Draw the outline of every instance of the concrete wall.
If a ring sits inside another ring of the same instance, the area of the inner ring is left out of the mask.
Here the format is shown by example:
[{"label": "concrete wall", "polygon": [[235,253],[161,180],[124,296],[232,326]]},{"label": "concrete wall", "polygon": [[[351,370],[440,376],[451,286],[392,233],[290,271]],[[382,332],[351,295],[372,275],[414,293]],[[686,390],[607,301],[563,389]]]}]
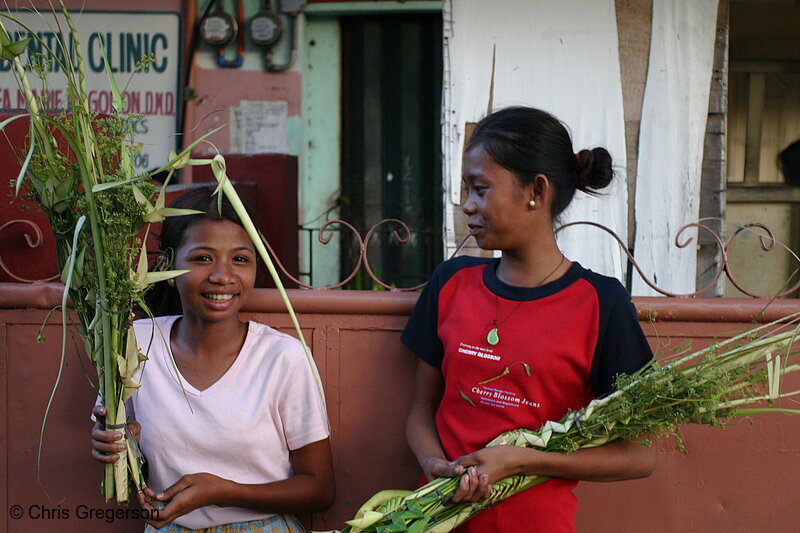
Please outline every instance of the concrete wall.
[{"label": "concrete wall", "polygon": [[[37,473],[37,450],[42,418],[59,366],[60,315],[55,313],[45,331],[48,340],[43,346],[35,342],[45,311],[61,300],[58,284],[0,284],[0,475],[0,531],[141,531],[141,521],[119,520],[112,526],[102,520],[77,518],[78,507],[105,508],[97,492],[102,468],[89,457],[89,412],[95,397],[69,343],[63,373],[44,434],[41,467]],[[289,291],[304,333],[313,351],[325,387],[330,415],[338,493],[332,510],[303,520],[317,531],[339,528],[370,495],[384,488],[413,488],[421,475],[402,434],[410,397],[415,358],[403,349],[398,338],[417,293]],[[774,532],[794,531],[799,506],[795,491],[800,419],[765,414],[725,429],[696,427],[685,428],[687,454],[677,452],[673,440],[658,443],[660,467],[650,479],[617,483],[582,483],[577,490],[581,504],[577,521],[579,531],[673,533],[677,531]],[[636,300],[643,326],[656,352],[663,356],[687,342],[698,349],[718,337],[746,329],[765,303],[757,300],[698,300],[649,298]],[[292,327],[275,290],[256,289],[243,314],[291,333]],[[800,310],[796,301],[777,301],[758,319],[767,320]],[[21,505],[26,517],[16,521],[9,516],[13,506]],[[28,513],[49,509],[50,519],[32,519]],[[797,378],[786,383],[787,390],[800,388]]]}]

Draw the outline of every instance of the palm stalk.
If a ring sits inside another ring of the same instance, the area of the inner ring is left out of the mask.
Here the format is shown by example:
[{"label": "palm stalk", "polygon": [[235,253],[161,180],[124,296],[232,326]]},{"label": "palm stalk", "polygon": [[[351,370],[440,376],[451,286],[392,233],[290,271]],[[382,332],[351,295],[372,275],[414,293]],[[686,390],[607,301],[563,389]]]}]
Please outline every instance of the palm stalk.
[{"label": "palm stalk", "polygon": [[244,227],[260,256],[266,265],[271,276],[277,287],[302,346],[316,383],[318,395],[324,413],[328,413],[325,408],[326,403],[321,379],[312,358],[311,351],[306,342],[295,313],[287,294],[264,244],[263,239],[249,216],[235,189],[227,176],[224,158],[218,154],[211,162],[212,171],[219,184],[216,193],[225,195],[231,203],[243,223]]},{"label": "palm stalk", "polygon": [[[126,416],[125,402],[139,385],[132,377],[145,357],[140,353],[131,330],[135,305],[143,303],[143,294],[153,282],[180,275],[181,271],[147,272],[146,249],[139,235],[146,225],[162,220],[164,216],[186,214],[190,212],[157,212],[149,200],[156,190],[146,182],[147,175],[136,177],[131,156],[135,151],[129,122],[123,114],[123,100],[105,60],[106,68],[115,102],[115,114],[101,117],[89,109],[80,43],[69,13],[59,4],[74,45],[74,57],[60,39],[55,45],[60,54],[40,40],[39,44],[66,75],[68,102],[67,110],[47,110],[44,102],[35,96],[26,70],[20,58],[27,48],[27,40],[13,43],[2,23],[2,17],[24,26],[5,13],[0,13],[0,58],[12,61],[25,101],[26,113],[0,123],[0,129],[16,118],[27,117],[31,123],[28,153],[14,187],[17,192],[40,206],[46,213],[56,237],[57,261],[66,290],[61,308],[64,313],[61,356],[61,368],[64,363],[67,328],[70,322],[66,304],[67,296],[71,299],[77,321],[75,325],[83,341],[86,354],[96,367],[99,396],[106,410],[105,428],[125,431]],[[136,442],[126,437],[127,450],[114,465],[106,465],[101,490],[105,499],[127,502],[132,491],[140,491],[145,487]],[[45,413],[40,442],[40,458],[45,424],[58,382],[57,380]],[[29,60],[30,69],[44,80],[46,69]],[[32,38],[38,39],[35,32],[26,27]],[[163,203],[164,188],[158,199]]]},{"label": "palm stalk", "polygon": [[[800,313],[744,332],[688,355],[652,362],[630,376],[617,376],[615,391],[607,396],[593,401],[580,410],[570,411],[559,421],[548,421],[537,430],[522,428],[504,432],[486,446],[507,445],[529,447],[544,451],[565,452],[602,445],[617,439],[637,440],[650,445],[652,440],[667,435],[677,436],[679,448],[684,446],[680,431],[681,424],[700,424],[723,426],[732,419],[767,413],[800,414],[800,410],[774,406],[777,400],[795,395],[800,391],[782,391],[782,378],[800,369],[796,360],[800,350],[799,327]],[[374,532],[379,533],[445,533],[464,523],[483,509],[547,480],[545,476],[515,476],[492,484],[492,497],[483,502],[451,504],[449,500],[459,485],[460,477],[436,479],[416,491],[382,491],[366,502],[340,533]],[[757,404],[767,405],[748,408]]]}]

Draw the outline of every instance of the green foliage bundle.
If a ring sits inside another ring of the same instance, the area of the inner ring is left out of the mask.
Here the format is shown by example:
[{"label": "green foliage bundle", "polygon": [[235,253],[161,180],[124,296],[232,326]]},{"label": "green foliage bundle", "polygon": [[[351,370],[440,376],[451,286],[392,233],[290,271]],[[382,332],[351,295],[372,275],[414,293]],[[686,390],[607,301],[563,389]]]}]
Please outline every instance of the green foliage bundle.
[{"label": "green foliage bundle", "polygon": [[[67,297],[71,300],[77,320],[75,326],[83,342],[85,353],[97,369],[97,390],[107,412],[105,427],[126,433],[125,402],[139,385],[133,377],[144,357],[136,345],[131,326],[136,305],[147,309],[142,296],[152,283],[178,275],[180,271],[148,272],[146,252],[141,234],[146,226],[169,215],[190,214],[163,208],[164,188],[152,204],[155,188],[147,182],[147,176],[136,176],[132,160],[140,148],[134,143],[130,120],[123,114],[124,102],[106,60],[106,70],[114,101],[114,114],[100,116],[89,109],[80,43],[68,12],[61,3],[62,19],[52,10],[55,24],[60,26],[62,20],[68,25],[69,44],[58,38],[53,50],[43,41],[37,43],[57,65],[66,78],[68,100],[67,109],[53,110],[32,88],[28,73],[35,75],[43,86],[39,94],[46,94],[48,66],[40,55],[29,57],[27,68],[19,58],[28,50],[29,39],[13,42],[1,21],[7,18],[24,27],[32,37],[37,34],[6,13],[0,13],[0,59],[11,62],[25,100],[25,112],[0,122],[0,130],[13,121],[24,118],[29,119],[30,131],[19,176],[11,185],[16,193],[37,204],[47,215],[56,239],[57,262],[65,288],[61,309],[65,316],[62,337],[62,367],[67,337]],[[134,439],[125,437],[128,449],[115,464],[106,466],[101,490],[106,500],[129,501],[131,490],[140,491],[144,485],[138,449]],[[144,58],[138,68],[145,67],[149,58]],[[74,47],[74,54],[66,52],[68,46]]]},{"label": "green foliage bundle", "polygon": [[[800,315],[793,315],[781,320],[761,326],[688,355],[652,362],[631,376],[622,375],[617,378],[615,392],[593,401],[579,411],[570,411],[558,422],[548,421],[537,430],[522,428],[505,432],[486,446],[507,445],[530,447],[546,451],[567,452],[602,445],[617,439],[649,441],[667,435],[675,435],[682,448],[680,425],[687,424],[723,425],[733,418],[768,413],[800,414],[800,410],[780,408],[773,405],[776,401],[796,394],[800,391],[783,391],[781,387],[784,376],[800,369],[797,357],[800,352],[799,325]],[[342,533],[374,532],[379,533],[445,533],[457,527],[485,508],[549,479],[542,476],[516,476],[494,483],[492,497],[485,502],[452,504],[448,500],[456,491],[460,478],[439,478],[415,491],[390,490],[379,492],[363,505]]]}]

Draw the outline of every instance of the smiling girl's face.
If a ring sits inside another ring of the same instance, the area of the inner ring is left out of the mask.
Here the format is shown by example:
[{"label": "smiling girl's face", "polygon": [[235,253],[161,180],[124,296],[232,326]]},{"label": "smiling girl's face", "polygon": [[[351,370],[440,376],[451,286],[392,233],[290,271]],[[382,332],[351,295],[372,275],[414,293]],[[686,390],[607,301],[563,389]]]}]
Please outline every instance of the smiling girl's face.
[{"label": "smiling girl's face", "polygon": [[174,268],[190,270],[174,280],[179,293],[185,317],[205,322],[217,322],[229,320],[238,320],[238,313],[254,284],[256,275],[256,255],[251,240],[243,228],[232,221],[201,218],[188,226],[175,253]]}]

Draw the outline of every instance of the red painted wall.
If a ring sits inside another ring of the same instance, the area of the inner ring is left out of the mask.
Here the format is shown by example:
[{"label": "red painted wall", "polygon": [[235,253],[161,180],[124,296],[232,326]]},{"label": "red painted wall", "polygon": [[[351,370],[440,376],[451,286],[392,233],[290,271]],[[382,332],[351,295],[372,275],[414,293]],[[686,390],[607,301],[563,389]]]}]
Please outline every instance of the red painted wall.
[{"label": "red painted wall", "polygon": [[[97,491],[102,468],[89,457],[89,413],[94,397],[71,346],[45,434],[40,483],[37,479],[36,455],[43,413],[59,367],[59,313],[46,331],[49,340],[42,346],[34,341],[46,310],[60,300],[58,285],[0,284],[0,444],[0,530],[12,533],[35,531],[141,531],[141,522],[126,519],[110,525],[100,520],[80,520],[74,516],[78,506],[103,507]],[[339,528],[370,495],[383,488],[412,488],[419,478],[419,470],[405,443],[403,426],[411,395],[415,358],[400,345],[399,335],[418,294],[411,293],[294,290],[289,292],[324,382],[331,423],[338,494],[332,510],[303,520],[315,530]],[[796,495],[800,417],[764,415],[725,429],[686,428],[688,453],[677,452],[672,441],[659,442],[659,469],[649,479],[616,483],[581,483],[577,491],[580,501],[577,530],[594,533],[631,532],[668,533],[695,531],[738,533],[796,531],[800,501]],[[715,338],[746,329],[765,303],[754,300],[683,300],[652,298],[635,300],[646,332],[656,352],[663,354],[687,341],[698,349]],[[276,290],[258,289],[250,297],[244,315],[291,333],[292,328]],[[71,518],[13,520],[9,513],[13,505],[21,505],[26,514],[32,505],[71,511]],[[776,301],[763,321],[800,311],[799,301]],[[785,384],[786,390],[800,389],[797,376]]]},{"label": "red painted wall", "polygon": [[[225,155],[228,177],[236,183],[249,184],[251,191],[241,191],[241,186],[237,184],[237,192],[255,217],[254,222],[263,233],[277,255],[278,259],[289,272],[297,279],[299,258],[298,245],[299,240],[298,233],[299,220],[298,209],[298,157],[279,154],[231,155]],[[194,167],[193,182],[216,182],[208,166]],[[261,286],[274,287],[274,283],[267,277]]]}]

